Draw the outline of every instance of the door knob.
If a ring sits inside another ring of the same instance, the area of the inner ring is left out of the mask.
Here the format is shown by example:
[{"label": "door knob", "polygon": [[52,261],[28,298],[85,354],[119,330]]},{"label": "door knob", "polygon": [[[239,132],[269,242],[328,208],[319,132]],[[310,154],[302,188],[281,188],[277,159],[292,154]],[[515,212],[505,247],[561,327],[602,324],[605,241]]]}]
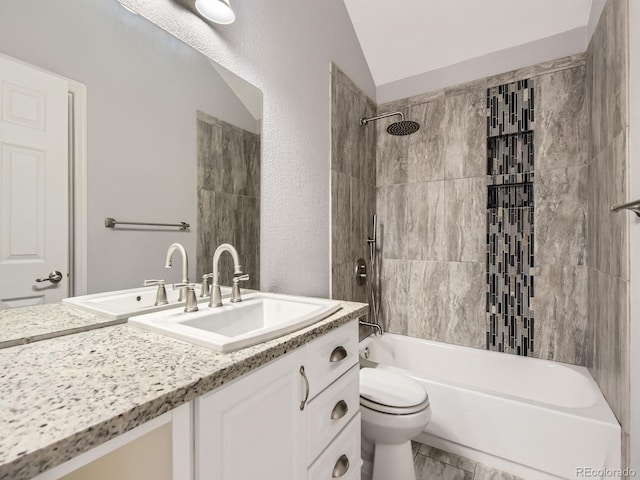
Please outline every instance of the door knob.
[{"label": "door knob", "polygon": [[36,279],[35,281],[39,283],[44,282],[50,282],[55,284],[60,282],[62,280],[63,276],[61,272],[57,271],[54,271],[50,273],[48,277],[44,278]]}]

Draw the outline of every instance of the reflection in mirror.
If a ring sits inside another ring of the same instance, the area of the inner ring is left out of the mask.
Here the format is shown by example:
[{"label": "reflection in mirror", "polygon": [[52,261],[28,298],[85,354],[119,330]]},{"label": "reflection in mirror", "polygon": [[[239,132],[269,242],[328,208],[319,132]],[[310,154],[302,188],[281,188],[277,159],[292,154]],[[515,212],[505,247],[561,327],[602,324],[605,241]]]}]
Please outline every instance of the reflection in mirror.
[{"label": "reflection in mirror", "polygon": [[[172,284],[182,279],[179,262],[172,270],[164,270],[164,260],[169,244],[181,242],[189,253],[189,280],[199,282],[201,274],[210,272],[213,252],[219,243],[228,242],[236,245],[250,279],[249,288],[259,287],[260,135],[263,97],[259,90],[144,19],[123,8],[116,0],[2,0],[0,7],[0,191],[0,309],[56,302],[67,296],[141,286],[145,279],[161,278]],[[120,221],[191,224],[185,232],[177,228],[122,226],[104,228],[107,216]],[[231,269],[225,257],[221,270],[223,283],[229,283]]]}]

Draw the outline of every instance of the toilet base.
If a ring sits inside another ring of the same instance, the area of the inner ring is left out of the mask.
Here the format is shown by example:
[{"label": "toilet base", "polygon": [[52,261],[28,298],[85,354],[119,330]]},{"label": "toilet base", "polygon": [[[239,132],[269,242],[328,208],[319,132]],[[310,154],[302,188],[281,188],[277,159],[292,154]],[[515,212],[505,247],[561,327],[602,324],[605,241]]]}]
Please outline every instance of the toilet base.
[{"label": "toilet base", "polygon": [[398,480],[416,480],[412,451],[411,442],[408,441],[404,443],[393,445],[379,443],[375,445],[372,480],[387,480],[391,479]]}]

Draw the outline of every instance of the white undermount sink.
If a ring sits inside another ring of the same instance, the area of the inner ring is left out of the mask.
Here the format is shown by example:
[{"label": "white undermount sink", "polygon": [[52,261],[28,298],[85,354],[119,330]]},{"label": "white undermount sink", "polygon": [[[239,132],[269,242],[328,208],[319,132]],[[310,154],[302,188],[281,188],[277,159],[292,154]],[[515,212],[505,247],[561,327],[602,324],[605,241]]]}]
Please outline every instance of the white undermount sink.
[{"label": "white undermount sink", "polygon": [[[64,302],[80,309],[115,320],[123,320],[135,315],[140,315],[158,311],[172,309],[185,304],[178,301],[179,292],[169,284],[166,289],[168,304],[155,306],[156,295],[158,287],[154,286],[94,294],[63,299]],[[200,297],[200,285],[196,285],[196,292],[198,303],[209,302],[209,297]],[[231,289],[227,287],[222,287],[223,298],[230,296]]]},{"label": "white undermount sink", "polygon": [[243,302],[231,303],[228,299],[223,301],[223,307],[210,308],[207,304],[199,306],[200,310],[196,312],[186,313],[180,308],[140,316],[130,317],[129,324],[225,353],[240,349],[278,337],[305,327],[325,318],[340,309],[340,301],[257,292],[243,295]]}]

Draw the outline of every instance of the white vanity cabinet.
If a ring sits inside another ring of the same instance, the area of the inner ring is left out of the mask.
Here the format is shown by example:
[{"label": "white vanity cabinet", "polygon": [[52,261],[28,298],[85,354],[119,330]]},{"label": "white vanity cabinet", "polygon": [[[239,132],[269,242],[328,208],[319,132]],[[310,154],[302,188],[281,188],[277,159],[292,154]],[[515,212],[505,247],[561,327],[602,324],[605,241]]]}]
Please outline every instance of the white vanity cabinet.
[{"label": "white vanity cabinet", "polygon": [[307,478],[315,480],[339,478],[349,480],[360,477],[360,430],[358,380],[358,333],[357,322],[353,321],[266,365],[216,390],[196,399],[194,423],[195,437],[195,475],[197,480],[299,480]]}]

